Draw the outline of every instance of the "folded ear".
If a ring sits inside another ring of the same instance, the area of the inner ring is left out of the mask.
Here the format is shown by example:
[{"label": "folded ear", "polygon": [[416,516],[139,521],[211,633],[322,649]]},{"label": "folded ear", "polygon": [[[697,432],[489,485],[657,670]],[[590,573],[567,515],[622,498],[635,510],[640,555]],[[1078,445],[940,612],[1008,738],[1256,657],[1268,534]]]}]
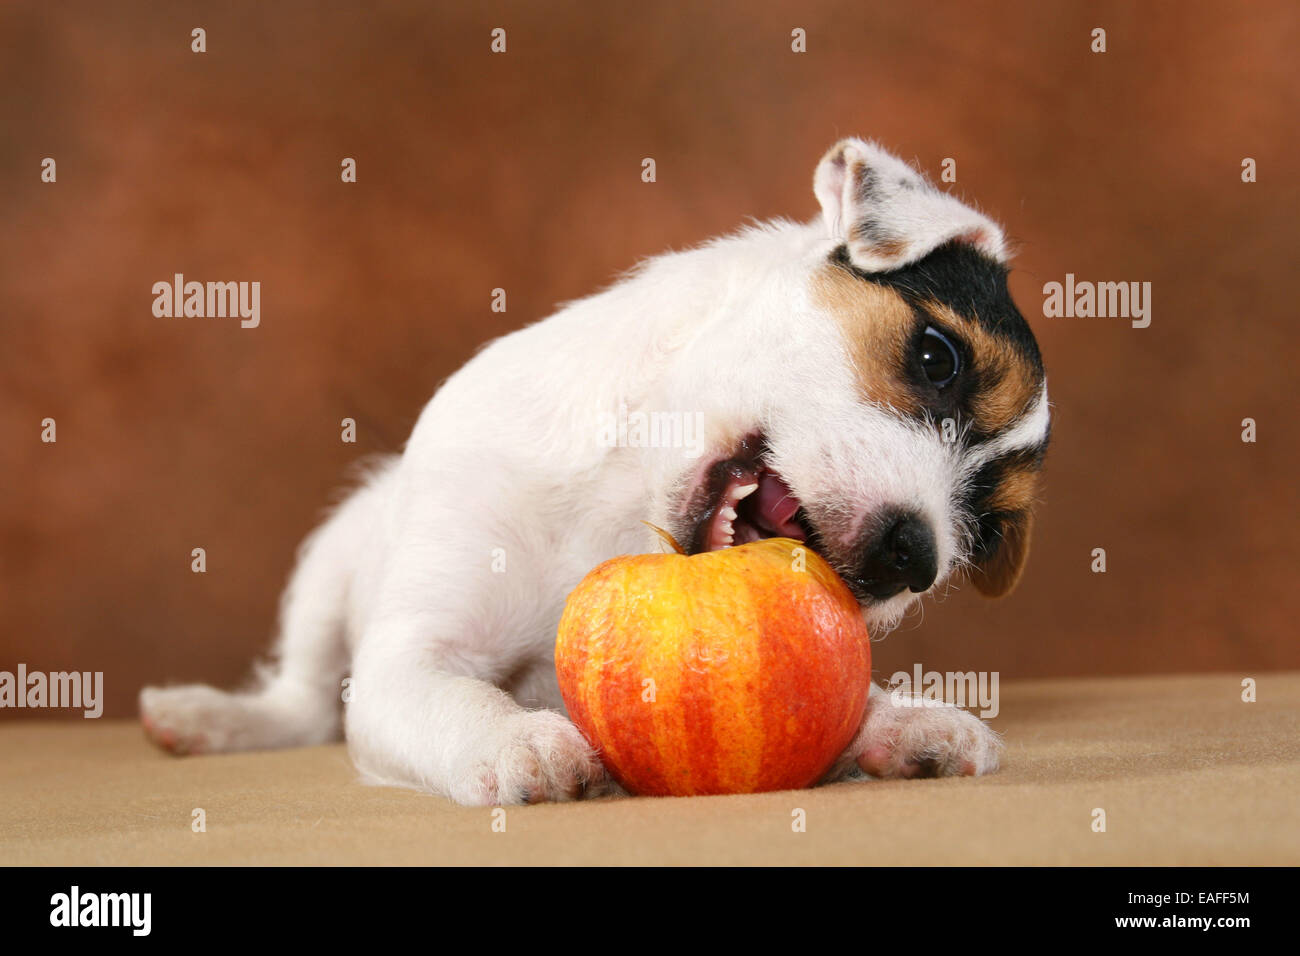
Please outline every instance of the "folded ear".
[{"label": "folded ear", "polygon": [[1019,580],[1028,556],[1033,517],[1030,511],[1002,515],[996,519],[996,527],[987,529],[993,533],[984,536],[988,543],[974,555],[967,576],[981,594],[987,597],[1000,597],[1009,592]]},{"label": "folded ear", "polygon": [[953,240],[967,242],[999,262],[1006,259],[1004,235],[996,223],[951,196],[936,189],[913,168],[872,143],[857,139],[845,139],[836,144],[821,160],[814,175],[814,191],[831,234],[846,243],[852,264],[869,273],[896,270],[920,259],[943,244]]}]

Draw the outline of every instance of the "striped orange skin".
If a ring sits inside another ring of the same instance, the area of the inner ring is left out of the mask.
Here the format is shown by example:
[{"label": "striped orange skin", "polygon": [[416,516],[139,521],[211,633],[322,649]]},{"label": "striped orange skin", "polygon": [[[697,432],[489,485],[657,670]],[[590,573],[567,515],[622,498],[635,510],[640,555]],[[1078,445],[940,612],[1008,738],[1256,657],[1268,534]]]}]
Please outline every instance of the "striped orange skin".
[{"label": "striped orange skin", "polygon": [[572,720],[598,749],[608,770],[630,792],[648,795],[689,795],[756,792],[807,787],[817,782],[854,738],[863,717],[870,681],[870,643],[857,600],[835,573],[814,551],[792,539],[774,538],[700,555],[652,554],[618,557],[595,568],[569,596],[558,630],[556,660],[559,685]]}]

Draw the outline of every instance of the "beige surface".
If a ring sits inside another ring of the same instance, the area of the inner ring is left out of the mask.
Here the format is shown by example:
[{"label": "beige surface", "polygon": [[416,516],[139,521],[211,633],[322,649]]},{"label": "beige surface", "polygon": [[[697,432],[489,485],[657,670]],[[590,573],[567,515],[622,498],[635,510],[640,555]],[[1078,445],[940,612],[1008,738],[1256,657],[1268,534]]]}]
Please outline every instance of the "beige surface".
[{"label": "beige surface", "polygon": [[[619,799],[507,809],[505,833],[493,833],[491,810],[456,807],[437,797],[357,785],[342,745],[272,753],[174,759],[150,748],[132,722],[12,723],[0,727],[0,864],[652,863],[921,864],[1300,864],[1300,673],[1258,676],[1258,703],[1240,702],[1240,675],[1008,683],[1002,687],[1002,714],[993,724],[1007,734],[1008,755],[1002,772],[980,779],[847,783],[814,790],[752,796],[681,799]],[[1107,811],[1108,833],[1091,832],[1091,812],[1098,806]],[[196,806],[206,810],[207,832],[191,832],[191,813]],[[791,832],[793,809],[807,811],[807,833]]]}]

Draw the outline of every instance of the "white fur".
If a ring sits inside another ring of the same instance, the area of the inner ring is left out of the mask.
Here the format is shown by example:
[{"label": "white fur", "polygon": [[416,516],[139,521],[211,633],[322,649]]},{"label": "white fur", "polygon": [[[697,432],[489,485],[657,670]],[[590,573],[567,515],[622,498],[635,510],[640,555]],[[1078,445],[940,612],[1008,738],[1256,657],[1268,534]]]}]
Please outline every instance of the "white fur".
[{"label": "white fur", "polygon": [[[941,579],[964,558],[952,498],[970,470],[933,430],[860,402],[839,327],[810,301],[808,278],[850,234],[843,223],[867,213],[904,232],[912,259],[947,238],[975,233],[985,248],[1001,254],[1001,232],[977,213],[925,185],[910,169],[867,143],[843,142],[822,162],[815,181],[824,217],[810,224],[771,222],[686,252],[654,258],[611,287],[489,345],[445,383],[421,414],[403,456],[382,463],[307,542],[285,598],[276,659],[249,692],[225,693],[199,686],[143,690],[140,709],[151,734],[170,749],[215,751],[314,743],[338,737],[342,680],[352,677],[344,723],[353,761],[367,780],[419,788],[477,805],[572,797],[604,784],[598,759],[562,712],[552,657],[557,622],[567,594],[593,566],[613,556],[659,548],[642,519],[672,528],[700,471],[760,427],[768,434],[775,466],[805,504],[814,523],[846,538],[880,505],[908,505],[928,515],[938,534]],[[887,741],[899,769],[919,755],[955,754],[941,761],[945,773],[995,767],[996,736],[962,711],[894,713],[887,699],[875,697],[867,720],[840,773],[875,741]],[[694,459],[682,449],[605,447],[597,441],[601,419],[619,409],[704,413],[706,452]],[[864,211],[844,178],[844,168],[873,162],[886,180],[886,206]],[[918,596],[906,592],[866,611],[873,630],[891,626]],[[1028,437],[1044,429],[1033,413],[1021,428]]]}]

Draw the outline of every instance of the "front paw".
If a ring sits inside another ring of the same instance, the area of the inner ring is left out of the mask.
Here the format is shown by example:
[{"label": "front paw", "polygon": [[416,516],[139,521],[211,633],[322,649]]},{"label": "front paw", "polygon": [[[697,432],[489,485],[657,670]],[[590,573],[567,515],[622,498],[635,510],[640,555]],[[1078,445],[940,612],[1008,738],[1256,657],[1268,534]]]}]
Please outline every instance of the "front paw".
[{"label": "front paw", "polygon": [[975,715],[951,705],[918,700],[907,703],[896,702],[887,694],[871,694],[862,729],[847,753],[860,770],[876,778],[907,778],[986,774],[997,771],[1003,746],[1000,736]]},{"label": "front paw", "polygon": [[599,758],[578,729],[566,717],[551,711],[539,710],[514,713],[482,746],[478,758],[454,787],[451,796],[463,805],[489,806],[571,800],[601,794],[607,786],[607,776]]}]

